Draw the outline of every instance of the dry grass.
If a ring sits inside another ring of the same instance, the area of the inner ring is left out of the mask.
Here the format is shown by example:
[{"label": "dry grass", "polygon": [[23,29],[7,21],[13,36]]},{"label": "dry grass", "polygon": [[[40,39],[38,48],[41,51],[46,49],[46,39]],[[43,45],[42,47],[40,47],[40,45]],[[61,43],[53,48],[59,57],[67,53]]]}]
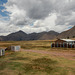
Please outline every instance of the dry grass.
[{"label": "dry grass", "polygon": [[[0,75],[75,75],[75,60],[73,60],[66,58],[66,55],[65,57],[62,55],[66,54],[73,54],[75,53],[75,49],[59,48],[50,48],[51,41],[52,42],[54,41],[45,40],[47,41],[13,41],[9,42],[11,41],[6,42],[8,41],[4,42],[0,42],[0,47],[7,47],[11,45],[21,45],[21,46],[25,51],[17,52],[6,51],[6,55],[2,57],[0,57]],[[31,51],[27,51],[25,50],[33,50]],[[67,56],[69,57],[71,55]],[[32,51],[37,51],[35,52]],[[38,51],[40,52],[37,52]],[[52,53],[54,54],[51,54]]]},{"label": "dry grass", "polygon": [[[52,42],[53,44],[54,40],[50,41],[52,40],[44,40],[40,41],[42,40],[38,40],[36,41],[10,41],[0,42],[0,47],[7,47],[13,45],[19,45],[24,49],[38,50],[50,50],[51,46],[50,48],[51,44]],[[52,50],[56,50],[54,49],[61,50],[72,50],[69,48],[54,48],[56,49],[52,48]],[[75,49],[71,49],[74,50],[75,50]]]},{"label": "dry grass", "polygon": [[[44,54],[29,52],[25,52],[26,51],[22,52],[16,52],[14,53],[8,52],[12,54],[10,55],[11,54],[1,57],[0,60],[0,75],[13,75],[15,72],[15,75],[74,75],[75,73],[75,63],[72,59],[71,61],[62,57],[50,56],[52,55]],[[7,51],[6,53],[8,53]]]},{"label": "dry grass", "polygon": [[11,42],[7,41],[9,42],[0,42],[0,47],[7,47],[13,45],[21,45],[22,48],[27,49],[45,49],[50,48],[51,43],[49,43],[54,41],[21,41]]}]

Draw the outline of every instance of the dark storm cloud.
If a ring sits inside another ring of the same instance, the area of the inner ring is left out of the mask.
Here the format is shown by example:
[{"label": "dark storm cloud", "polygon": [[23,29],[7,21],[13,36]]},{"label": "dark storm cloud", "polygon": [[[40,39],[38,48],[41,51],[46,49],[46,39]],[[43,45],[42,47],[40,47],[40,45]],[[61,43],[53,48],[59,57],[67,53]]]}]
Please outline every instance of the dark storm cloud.
[{"label": "dark storm cloud", "polygon": [[35,19],[42,19],[46,18],[49,14],[50,13],[52,12],[53,6],[51,5],[53,5],[51,1],[49,0],[37,0],[39,1],[35,1],[37,2],[29,7],[33,6],[32,7],[32,8],[27,11],[27,14],[30,18]]},{"label": "dark storm cloud", "polygon": [[[26,11],[26,15],[30,18],[35,19],[42,19],[46,18],[49,14],[50,13],[52,13],[53,9],[53,5],[54,7],[53,2],[55,0],[51,1],[53,0],[19,0],[21,1],[15,0],[9,0],[9,3],[7,3],[8,6],[12,6],[15,5],[21,9],[25,10]],[[17,1],[18,1],[18,2],[17,3]]]}]

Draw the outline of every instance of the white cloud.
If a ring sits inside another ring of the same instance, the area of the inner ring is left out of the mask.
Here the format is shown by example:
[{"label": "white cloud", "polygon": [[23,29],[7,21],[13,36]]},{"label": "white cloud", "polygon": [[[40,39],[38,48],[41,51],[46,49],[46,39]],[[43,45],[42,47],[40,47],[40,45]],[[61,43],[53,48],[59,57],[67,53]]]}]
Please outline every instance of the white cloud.
[{"label": "white cloud", "polygon": [[[61,31],[68,30],[66,29],[70,26],[73,26],[75,23],[75,0],[7,0],[9,1],[5,4],[4,5],[6,9],[1,11],[6,11],[10,13],[9,15],[9,19],[8,17],[4,17],[0,16],[0,30],[1,28],[0,32],[1,32],[0,34],[4,34],[2,33],[6,34],[20,30],[22,30],[26,32],[27,33],[38,32],[47,31],[54,30],[58,32],[63,32]],[[8,19],[9,20],[4,20],[4,19]],[[62,24],[62,28],[61,26]]]}]

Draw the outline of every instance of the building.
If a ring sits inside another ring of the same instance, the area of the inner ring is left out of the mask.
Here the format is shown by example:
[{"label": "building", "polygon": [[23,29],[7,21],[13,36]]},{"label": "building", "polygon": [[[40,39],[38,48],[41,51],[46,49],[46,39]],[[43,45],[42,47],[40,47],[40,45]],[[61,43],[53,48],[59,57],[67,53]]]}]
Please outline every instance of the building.
[{"label": "building", "polygon": [[4,56],[5,54],[5,49],[0,49],[0,56]]},{"label": "building", "polygon": [[11,46],[11,51],[20,51],[20,48],[22,47],[18,46]]},{"label": "building", "polygon": [[57,43],[60,44],[66,43],[67,44],[75,44],[75,40],[67,39],[58,39],[54,42],[57,44]]},{"label": "building", "polygon": [[57,47],[70,48],[75,48],[75,40],[67,39],[57,39],[53,44],[52,42],[51,47]]}]

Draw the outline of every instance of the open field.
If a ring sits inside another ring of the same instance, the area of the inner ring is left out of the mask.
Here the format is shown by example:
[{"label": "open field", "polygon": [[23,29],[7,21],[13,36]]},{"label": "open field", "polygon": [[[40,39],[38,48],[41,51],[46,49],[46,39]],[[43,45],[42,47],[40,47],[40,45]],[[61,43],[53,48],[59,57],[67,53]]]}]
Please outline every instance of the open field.
[{"label": "open field", "polygon": [[[43,41],[37,40],[39,41],[4,41],[6,42],[2,41],[0,43],[0,47],[7,47],[13,45],[20,45],[21,47],[22,48],[28,50],[26,49],[35,50],[50,50],[51,46],[50,48],[51,44],[52,42],[53,44],[54,40],[50,41],[52,40],[48,41],[50,40],[45,41],[47,40]],[[53,47],[51,50],[75,50],[75,49],[63,48],[60,49],[60,48],[55,49],[57,48],[54,49]]]},{"label": "open field", "polygon": [[51,42],[54,42],[52,41],[7,41],[5,42],[0,42],[0,47],[7,47],[13,45],[20,45],[22,48],[27,49],[38,49],[36,50],[41,49],[50,49]]},{"label": "open field", "polygon": [[0,47],[7,47],[11,45],[21,45],[22,47],[21,51],[20,52],[16,52],[6,51],[6,52],[5,56],[1,57],[0,58],[0,75],[75,75],[75,49],[61,48],[50,48],[50,46],[51,42],[54,42],[52,41],[18,41],[12,42],[14,41],[10,42],[11,41],[7,42],[0,42]]}]

